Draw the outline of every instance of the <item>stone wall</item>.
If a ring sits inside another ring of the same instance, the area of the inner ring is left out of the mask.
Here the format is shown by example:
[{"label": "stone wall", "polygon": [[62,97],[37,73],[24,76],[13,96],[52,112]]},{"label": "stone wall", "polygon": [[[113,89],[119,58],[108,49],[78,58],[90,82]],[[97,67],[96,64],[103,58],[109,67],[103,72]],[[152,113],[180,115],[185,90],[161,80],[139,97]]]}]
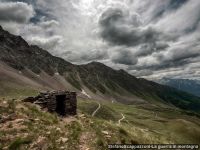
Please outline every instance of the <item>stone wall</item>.
[{"label": "stone wall", "polygon": [[58,114],[63,116],[68,115],[76,115],[77,111],[76,113],[77,107],[77,103],[76,92],[64,91],[53,91],[49,92],[50,91],[46,92],[39,92],[41,93],[37,96],[35,97],[29,97],[23,100],[25,102],[29,102],[34,103],[39,105],[43,108],[48,108],[46,109],[50,112],[57,112]]}]

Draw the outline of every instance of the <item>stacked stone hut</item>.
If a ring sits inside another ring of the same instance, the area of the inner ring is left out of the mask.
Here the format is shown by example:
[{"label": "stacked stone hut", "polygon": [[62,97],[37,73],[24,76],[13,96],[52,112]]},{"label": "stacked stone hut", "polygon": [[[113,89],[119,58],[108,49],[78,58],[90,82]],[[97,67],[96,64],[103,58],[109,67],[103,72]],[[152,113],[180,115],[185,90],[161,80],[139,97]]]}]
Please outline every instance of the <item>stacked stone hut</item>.
[{"label": "stacked stone hut", "polygon": [[25,99],[24,98],[24,102],[31,102],[39,105],[43,108],[47,108],[49,112],[55,112],[62,116],[71,115],[76,115],[77,103],[76,92],[62,91],[53,91],[49,92],[49,91],[47,92],[40,92],[40,94],[38,96],[34,97],[29,97]]}]

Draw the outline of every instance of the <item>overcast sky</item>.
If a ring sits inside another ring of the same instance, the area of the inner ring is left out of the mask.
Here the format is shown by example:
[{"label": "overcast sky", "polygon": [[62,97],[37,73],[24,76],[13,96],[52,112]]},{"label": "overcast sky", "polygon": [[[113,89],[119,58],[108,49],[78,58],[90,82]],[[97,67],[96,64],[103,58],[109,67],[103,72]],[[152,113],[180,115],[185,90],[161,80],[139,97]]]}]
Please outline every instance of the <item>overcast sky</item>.
[{"label": "overcast sky", "polygon": [[0,24],[5,29],[16,35],[20,35],[24,38],[31,44],[36,44],[52,53],[54,55],[59,56],[73,63],[80,64],[87,63],[93,61],[98,61],[116,69],[123,69],[136,76],[151,79],[155,79],[165,77],[177,78],[200,79],[200,4],[200,0],[57,0],[0,0]]}]

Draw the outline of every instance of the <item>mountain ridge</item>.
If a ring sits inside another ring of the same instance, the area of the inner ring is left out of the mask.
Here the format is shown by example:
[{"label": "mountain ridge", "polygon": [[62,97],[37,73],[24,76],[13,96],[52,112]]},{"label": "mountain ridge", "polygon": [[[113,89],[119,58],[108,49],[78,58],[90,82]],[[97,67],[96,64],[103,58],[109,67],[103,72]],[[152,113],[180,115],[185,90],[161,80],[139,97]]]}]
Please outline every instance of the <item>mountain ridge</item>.
[{"label": "mountain ridge", "polygon": [[173,87],[179,90],[187,92],[200,97],[200,81],[198,80],[181,79],[176,79],[165,78],[161,79],[155,82],[157,82],[161,84]]},{"label": "mountain ridge", "polygon": [[[22,37],[13,35],[8,32],[3,30],[3,28],[0,28],[0,61],[4,63],[10,67],[15,69],[15,73],[18,74],[40,85],[42,89],[53,89],[57,90],[69,88],[80,92],[83,89],[90,93],[94,98],[99,99],[113,99],[118,102],[130,104],[134,103],[137,101],[151,103],[157,103],[171,106],[172,105],[183,109],[195,111],[200,111],[200,98],[184,92],[165,86],[156,83],[145,79],[139,79],[131,75],[123,70],[115,70],[101,63],[97,62],[92,62],[88,64],[80,65],[75,65],[60,58],[52,55],[48,52],[38,47],[39,46],[29,45]],[[1,72],[4,73],[4,77],[6,72]],[[37,89],[38,87],[34,88]]]}]

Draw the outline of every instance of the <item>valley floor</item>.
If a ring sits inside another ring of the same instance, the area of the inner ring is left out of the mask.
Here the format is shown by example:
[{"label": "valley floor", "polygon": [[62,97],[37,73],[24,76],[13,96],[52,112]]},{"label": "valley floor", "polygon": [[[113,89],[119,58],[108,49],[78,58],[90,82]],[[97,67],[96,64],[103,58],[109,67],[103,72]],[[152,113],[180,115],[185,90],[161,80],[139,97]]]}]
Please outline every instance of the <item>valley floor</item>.
[{"label": "valley floor", "polygon": [[74,117],[59,118],[56,114],[51,114],[33,104],[27,103],[23,103],[19,100],[11,100],[0,98],[0,149],[9,149],[13,150],[18,148],[21,149],[50,149],[54,150],[61,149],[78,150],[76,149],[85,150],[107,149],[107,144],[119,143],[134,144],[148,144],[152,143],[157,144],[166,144],[170,143],[181,144],[196,144],[200,143],[200,120],[197,116],[189,115],[184,112],[167,108],[160,108],[153,106],[124,105],[117,103],[102,102],[98,103],[92,100],[78,99],[78,115]]}]

